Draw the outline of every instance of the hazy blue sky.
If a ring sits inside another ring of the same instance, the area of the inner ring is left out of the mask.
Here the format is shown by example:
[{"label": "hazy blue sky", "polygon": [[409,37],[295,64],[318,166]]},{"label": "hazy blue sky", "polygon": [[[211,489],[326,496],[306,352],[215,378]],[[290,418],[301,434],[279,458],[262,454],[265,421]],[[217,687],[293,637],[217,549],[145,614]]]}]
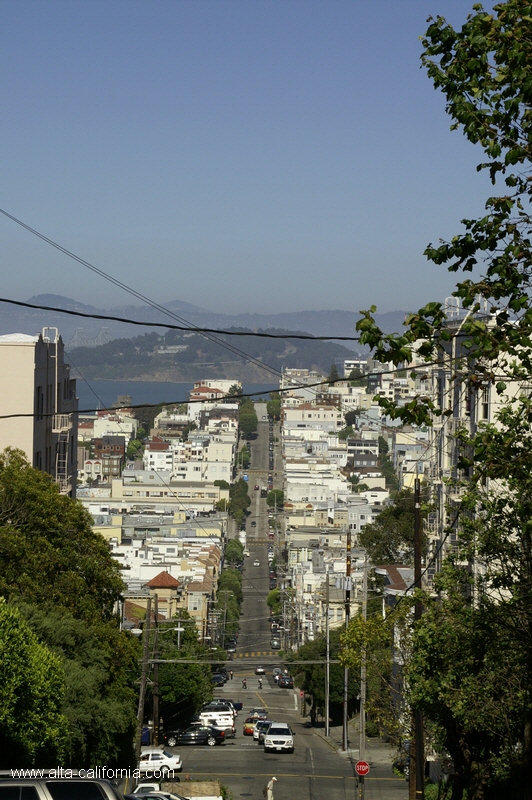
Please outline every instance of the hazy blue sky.
[{"label": "hazy blue sky", "polygon": [[[490,190],[487,178],[474,172],[481,155],[458,132],[450,133],[442,95],[434,91],[418,60],[428,15],[440,13],[458,26],[465,20],[473,1],[453,0],[177,0],[142,2],[135,0],[3,0],[0,5],[2,188],[0,206],[84,258],[160,302],[178,299],[227,313],[316,309],[359,310],[375,303],[380,311],[409,310],[450,293],[457,279],[424,259],[424,246],[458,232],[460,218],[479,213]],[[129,303],[131,299],[1,216],[3,295],[19,300],[48,291],[104,307]]]}]

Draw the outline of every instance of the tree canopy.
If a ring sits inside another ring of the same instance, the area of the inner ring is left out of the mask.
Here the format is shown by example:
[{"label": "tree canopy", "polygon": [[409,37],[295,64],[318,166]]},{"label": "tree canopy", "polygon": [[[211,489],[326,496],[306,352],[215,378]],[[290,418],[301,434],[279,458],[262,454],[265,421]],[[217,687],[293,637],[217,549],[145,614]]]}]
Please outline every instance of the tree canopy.
[{"label": "tree canopy", "polygon": [[[461,455],[454,478],[458,496],[444,541],[453,533],[453,546],[435,583],[439,597],[426,599],[427,611],[414,628],[413,655],[407,667],[411,703],[424,711],[453,757],[456,771],[452,800],[473,799],[530,798],[532,790],[532,556],[530,463],[532,459],[530,428],[532,417],[529,386],[532,363],[531,327],[532,221],[530,213],[532,137],[532,5],[526,0],[505,0],[488,12],[478,3],[461,28],[455,28],[442,17],[431,19],[423,40],[422,61],[436,89],[443,92],[453,129],[461,129],[468,140],[484,152],[478,170],[487,170],[494,188],[479,219],[463,219],[461,231],[450,239],[427,247],[424,254],[436,265],[446,265],[450,272],[462,273],[453,295],[466,311],[453,329],[442,302],[431,302],[407,318],[401,335],[385,335],[376,325],[370,308],[357,325],[363,344],[370,346],[376,359],[401,366],[418,357],[432,363],[447,356],[459,331],[463,347],[454,365],[452,379],[456,392],[466,391],[473,399],[490,384],[499,395],[503,409],[493,420],[456,436]],[[445,397],[422,394],[403,406],[383,397],[378,401],[391,417],[413,424],[431,426],[436,418],[454,414]]]}]

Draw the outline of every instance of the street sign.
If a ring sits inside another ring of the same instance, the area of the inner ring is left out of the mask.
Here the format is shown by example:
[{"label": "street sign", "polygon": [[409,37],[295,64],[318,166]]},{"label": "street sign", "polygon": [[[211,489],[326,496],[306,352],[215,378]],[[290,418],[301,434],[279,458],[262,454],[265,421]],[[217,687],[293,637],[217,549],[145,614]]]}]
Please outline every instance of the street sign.
[{"label": "street sign", "polygon": [[300,690],[300,697],[303,697],[304,695],[304,691],[302,690]]},{"label": "street sign", "polygon": [[370,769],[370,764],[366,761],[358,761],[355,766],[356,773],[360,776],[365,776],[369,773]]}]

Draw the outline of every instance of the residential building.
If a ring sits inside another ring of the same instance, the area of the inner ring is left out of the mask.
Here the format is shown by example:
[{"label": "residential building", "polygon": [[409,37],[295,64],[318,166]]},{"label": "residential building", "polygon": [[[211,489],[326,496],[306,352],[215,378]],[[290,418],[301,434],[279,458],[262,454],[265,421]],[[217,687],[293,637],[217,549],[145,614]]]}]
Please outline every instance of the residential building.
[{"label": "residential building", "polygon": [[70,366],[64,361],[64,346],[56,328],[44,328],[40,335],[32,336],[17,333],[0,336],[0,368],[5,377],[0,397],[0,451],[8,447],[22,449],[31,465],[51,475],[62,493],[75,498],[76,492],[77,430],[77,413],[76,383],[70,376]]}]

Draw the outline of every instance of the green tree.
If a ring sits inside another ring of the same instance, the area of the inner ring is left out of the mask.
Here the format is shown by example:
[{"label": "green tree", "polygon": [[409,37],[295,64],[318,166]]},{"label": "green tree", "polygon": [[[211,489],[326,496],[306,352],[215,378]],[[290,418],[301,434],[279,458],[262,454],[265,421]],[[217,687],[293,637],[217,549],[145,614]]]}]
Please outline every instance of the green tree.
[{"label": "green tree", "polygon": [[[454,365],[456,387],[476,398],[481,387],[491,385],[509,405],[498,417],[496,428],[479,426],[472,436],[460,435],[457,442],[464,455],[460,465],[468,479],[451,527],[456,536],[456,556],[451,556],[437,583],[442,595],[416,626],[414,655],[409,671],[412,702],[434,720],[455,761],[454,799],[469,798],[530,797],[532,782],[531,643],[532,600],[529,466],[531,453],[528,438],[532,418],[527,387],[532,366],[531,328],[532,226],[530,217],[532,117],[532,38],[530,34],[531,6],[524,0],[500,2],[488,13],[478,4],[459,30],[440,17],[431,20],[424,38],[422,60],[436,88],[444,92],[453,129],[462,129],[468,140],[484,150],[479,170],[487,170],[495,188],[480,218],[462,220],[463,229],[449,241],[427,247],[425,254],[434,263],[463,274],[453,294],[468,312],[459,325],[465,353]],[[403,334],[386,336],[375,323],[370,309],[357,325],[362,343],[371,346],[377,359],[400,366],[411,363],[414,351],[428,362],[447,357],[459,332],[449,324],[441,302],[432,302],[407,318]],[[431,425],[435,416],[453,414],[438,398],[421,396],[401,407],[382,397],[379,402],[393,418],[420,425]],[[522,388],[504,398],[509,382]]]},{"label": "green tree", "polygon": [[280,394],[276,392],[272,392],[269,396],[270,399],[267,402],[267,412],[270,417],[275,420],[279,420],[281,412],[281,398]]},{"label": "green tree", "polygon": [[67,747],[68,728],[67,719],[61,712],[65,688],[63,669],[59,658],[40,642],[16,608],[9,606],[0,598],[0,765],[4,770],[16,767],[47,766],[51,763],[62,763]]},{"label": "green tree", "polygon": [[277,508],[278,510],[282,510],[284,505],[284,491],[279,489],[273,489],[267,494],[266,501],[268,506]]},{"label": "green tree", "polygon": [[133,742],[136,724],[136,693],[133,687],[138,675],[140,652],[139,644],[130,634],[120,630],[115,620],[104,622],[96,618],[90,623],[75,618],[64,610],[32,605],[16,600],[16,607],[36,636],[60,661],[64,677],[64,691],[62,697],[61,709],[66,721],[68,734],[62,762],[65,766],[86,767],[100,763],[116,766],[133,762]]},{"label": "green tree", "polygon": [[244,556],[244,546],[238,539],[230,539],[227,543],[224,554],[224,559],[227,564],[237,564],[241,562]]},{"label": "green tree", "polygon": [[271,611],[274,616],[278,616],[282,613],[283,607],[282,597],[280,589],[276,589],[270,590],[267,596],[266,602]]},{"label": "green tree", "polygon": [[413,564],[414,548],[414,494],[409,490],[403,489],[395,495],[393,502],[383,508],[373,523],[367,524],[360,532],[359,537],[360,545],[367,550],[369,559],[372,564]]},{"label": "green tree", "polygon": [[218,591],[220,593],[226,590],[232,592],[238,604],[240,605],[243,599],[242,580],[242,575],[237,569],[231,568],[225,568],[220,574]]},{"label": "green tree", "polygon": [[127,458],[133,460],[142,456],[143,448],[143,444],[140,440],[136,439],[131,439],[128,444],[126,451]]},{"label": "green tree", "polygon": [[365,387],[367,384],[367,377],[359,368],[355,368],[349,373],[348,380],[351,386],[358,387]]},{"label": "green tree", "polygon": [[52,604],[65,609],[76,617],[90,620],[96,617],[106,620],[114,615],[115,605],[123,590],[120,568],[111,555],[106,541],[92,530],[92,519],[79,503],[61,495],[49,475],[30,467],[22,452],[9,449],[0,454],[0,557],[2,564],[0,575],[0,596],[7,598],[20,596],[30,603]]},{"label": "green tree", "polygon": [[[291,671],[294,675],[298,686],[311,698],[311,719],[314,724],[319,714],[323,715],[325,710],[325,676],[326,640],[323,635],[315,640],[304,645],[295,652],[286,654],[285,659],[286,664],[290,665],[292,661],[317,661],[322,663],[293,664]],[[338,663],[330,664],[329,687],[330,714],[334,724],[339,724],[342,717],[344,685],[344,666]],[[349,682],[348,697],[348,708],[350,714],[358,707],[357,697],[360,691],[360,682],[354,674]],[[337,628],[330,631],[330,659],[334,661],[338,659],[341,647],[341,630]]]}]

